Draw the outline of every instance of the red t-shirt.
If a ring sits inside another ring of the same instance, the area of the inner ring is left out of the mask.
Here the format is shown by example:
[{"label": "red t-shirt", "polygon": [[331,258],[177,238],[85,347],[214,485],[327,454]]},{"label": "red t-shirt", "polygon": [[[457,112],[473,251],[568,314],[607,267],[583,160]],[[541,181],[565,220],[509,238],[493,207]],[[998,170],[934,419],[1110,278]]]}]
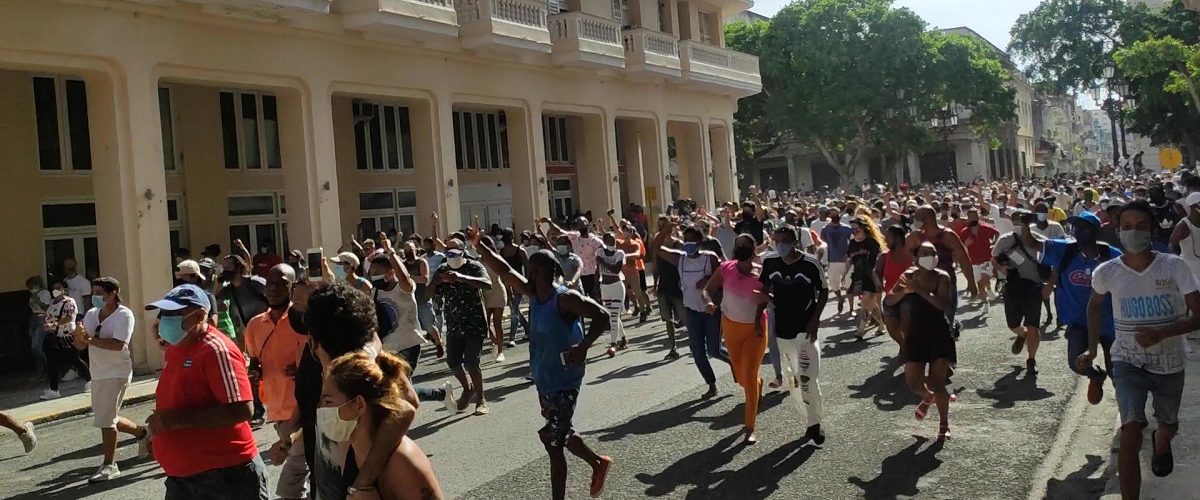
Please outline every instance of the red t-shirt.
[{"label": "red t-shirt", "polygon": [[[957,232],[967,251],[970,260],[973,265],[982,264],[991,260],[992,256],[992,238],[998,236],[998,231],[994,228],[986,223],[980,222],[978,226],[972,227],[967,225]],[[975,229],[974,234],[972,234],[972,229]]]},{"label": "red t-shirt", "polygon": [[[168,347],[164,356],[164,364],[156,391],[156,411],[199,409],[231,403],[253,401],[244,356],[232,341],[210,325],[206,335],[188,345]],[[155,457],[168,476],[185,477],[211,470],[239,465],[250,461],[259,453],[249,422],[241,422],[233,426],[218,428],[184,428],[165,431],[153,436],[153,450]]]}]

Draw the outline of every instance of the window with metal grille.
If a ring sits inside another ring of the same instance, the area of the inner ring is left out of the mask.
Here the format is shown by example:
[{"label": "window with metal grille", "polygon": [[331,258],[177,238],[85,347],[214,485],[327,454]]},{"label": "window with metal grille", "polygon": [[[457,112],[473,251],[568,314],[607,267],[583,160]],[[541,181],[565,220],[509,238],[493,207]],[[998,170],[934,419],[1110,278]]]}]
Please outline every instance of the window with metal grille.
[{"label": "window with metal grille", "polygon": [[220,106],[225,169],[244,170],[279,169],[281,165],[278,130],[277,101],[274,95],[245,91],[228,90],[220,92]]},{"label": "window with metal grille", "polygon": [[478,170],[501,169],[509,167],[509,148],[507,142],[506,117],[504,112],[454,111],[453,119],[457,169],[463,170]]},{"label": "window with metal grille", "polygon": [[409,109],[407,107],[388,104],[355,101],[353,105],[354,129],[358,170],[381,171],[412,171],[414,167]]},{"label": "window with metal grille", "polygon": [[374,238],[377,232],[384,232],[391,236],[395,236],[397,230],[408,236],[415,233],[416,213],[417,208],[415,191],[406,189],[365,192],[359,194],[360,215],[359,238]]},{"label": "window with metal grille", "polygon": [[567,130],[567,117],[563,116],[543,116],[543,131],[545,155],[547,163],[572,163],[569,147],[569,138]]}]

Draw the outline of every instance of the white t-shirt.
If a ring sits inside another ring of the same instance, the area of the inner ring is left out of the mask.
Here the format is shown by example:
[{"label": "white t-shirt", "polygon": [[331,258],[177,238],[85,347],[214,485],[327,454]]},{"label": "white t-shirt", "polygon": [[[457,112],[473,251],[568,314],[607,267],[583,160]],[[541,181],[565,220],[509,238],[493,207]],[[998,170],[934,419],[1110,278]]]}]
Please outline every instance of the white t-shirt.
[{"label": "white t-shirt", "polygon": [[1114,361],[1122,361],[1156,374],[1169,374],[1184,371],[1184,336],[1174,336],[1148,348],[1141,347],[1136,341],[1136,329],[1142,327],[1162,327],[1183,317],[1188,309],[1183,296],[1198,291],[1196,281],[1186,263],[1179,256],[1156,252],[1154,260],[1146,270],[1139,273],[1125,265],[1119,257],[1100,264],[1093,272],[1092,285],[1095,292],[1112,296],[1116,337],[1110,353]]},{"label": "white t-shirt", "polygon": [[[604,249],[600,248],[594,254],[597,262],[603,262],[609,266],[616,265],[624,266],[626,255],[624,251],[619,249],[615,250],[612,255],[608,255]],[[614,273],[603,266],[597,266],[601,276],[615,276],[620,280],[624,280],[623,273],[619,271]]]},{"label": "white t-shirt", "polygon": [[1034,233],[1046,239],[1062,239],[1066,238],[1065,232],[1060,223],[1051,221],[1047,221],[1048,226],[1044,229],[1039,228],[1037,224],[1034,224],[1030,226]]},{"label": "white t-shirt", "polygon": [[117,309],[101,322],[99,318],[100,309],[94,307],[85,314],[82,323],[88,335],[99,338],[120,340],[126,343],[120,351],[102,349],[93,345],[88,346],[90,372],[93,380],[116,379],[132,379],[132,365],[129,347],[135,324],[135,319],[131,310],[123,305],[119,305]]},{"label": "white t-shirt", "polygon": [[[992,204],[988,215],[992,219],[992,223],[998,233],[1003,234],[1013,232],[1014,226],[1010,218],[1010,213],[1007,209],[1003,215],[1000,212],[1000,206]],[[1012,207],[1004,207],[1008,209]]]},{"label": "white t-shirt", "polygon": [[414,291],[403,292],[397,283],[390,291],[379,288],[374,290],[376,300],[390,304],[395,308],[398,316],[394,329],[383,336],[382,342],[384,349],[394,353],[425,343],[425,339],[418,325],[417,312],[417,304]]},{"label": "white t-shirt", "polygon": [[67,289],[67,295],[74,299],[77,307],[82,311],[91,308],[91,304],[83,301],[84,296],[91,295],[91,286],[89,280],[77,274],[74,277],[66,279],[65,282]]},{"label": "white t-shirt", "polygon": [[[51,303],[47,310],[46,317],[47,321],[52,321],[56,323],[63,318],[65,314],[69,314],[69,321],[58,326],[55,333],[60,336],[68,336],[72,334],[76,328],[77,307],[75,301],[68,295],[60,301]],[[75,313],[68,313],[70,311],[76,311]]]}]

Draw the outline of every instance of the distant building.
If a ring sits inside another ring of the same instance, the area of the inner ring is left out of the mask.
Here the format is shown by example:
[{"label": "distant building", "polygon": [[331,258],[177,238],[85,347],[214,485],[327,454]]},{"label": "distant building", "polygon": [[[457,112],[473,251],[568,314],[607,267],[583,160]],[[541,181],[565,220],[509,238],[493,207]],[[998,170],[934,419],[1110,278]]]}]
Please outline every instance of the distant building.
[{"label": "distant building", "polygon": [[726,20],[727,23],[739,21],[750,23],[762,21],[770,21],[769,17],[747,10],[734,14]]}]

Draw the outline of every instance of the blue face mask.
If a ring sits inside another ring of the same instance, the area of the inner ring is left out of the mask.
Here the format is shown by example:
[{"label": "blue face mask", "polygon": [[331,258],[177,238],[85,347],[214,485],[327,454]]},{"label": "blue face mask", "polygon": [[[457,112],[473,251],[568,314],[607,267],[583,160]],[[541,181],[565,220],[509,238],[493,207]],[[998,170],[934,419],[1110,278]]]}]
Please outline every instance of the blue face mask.
[{"label": "blue face mask", "polygon": [[571,249],[569,245],[557,245],[556,249],[559,254],[565,256],[569,254]]},{"label": "blue face mask", "polygon": [[793,249],[793,243],[776,243],[775,246],[776,253],[782,256],[787,255],[791,253]]},{"label": "blue face mask", "polygon": [[697,254],[699,250],[698,243],[694,242],[685,242],[682,247],[684,252],[689,256]]},{"label": "blue face mask", "polygon": [[105,301],[102,296],[92,295],[91,298],[91,302],[93,307],[98,309],[104,307]]},{"label": "blue face mask", "polygon": [[159,337],[172,345],[178,345],[186,337],[186,333],[183,329],[182,324],[185,316],[164,316],[160,318],[158,329]]},{"label": "blue face mask", "polygon": [[335,277],[340,280],[345,280],[349,273],[344,268],[340,266],[332,267],[332,271]]}]

